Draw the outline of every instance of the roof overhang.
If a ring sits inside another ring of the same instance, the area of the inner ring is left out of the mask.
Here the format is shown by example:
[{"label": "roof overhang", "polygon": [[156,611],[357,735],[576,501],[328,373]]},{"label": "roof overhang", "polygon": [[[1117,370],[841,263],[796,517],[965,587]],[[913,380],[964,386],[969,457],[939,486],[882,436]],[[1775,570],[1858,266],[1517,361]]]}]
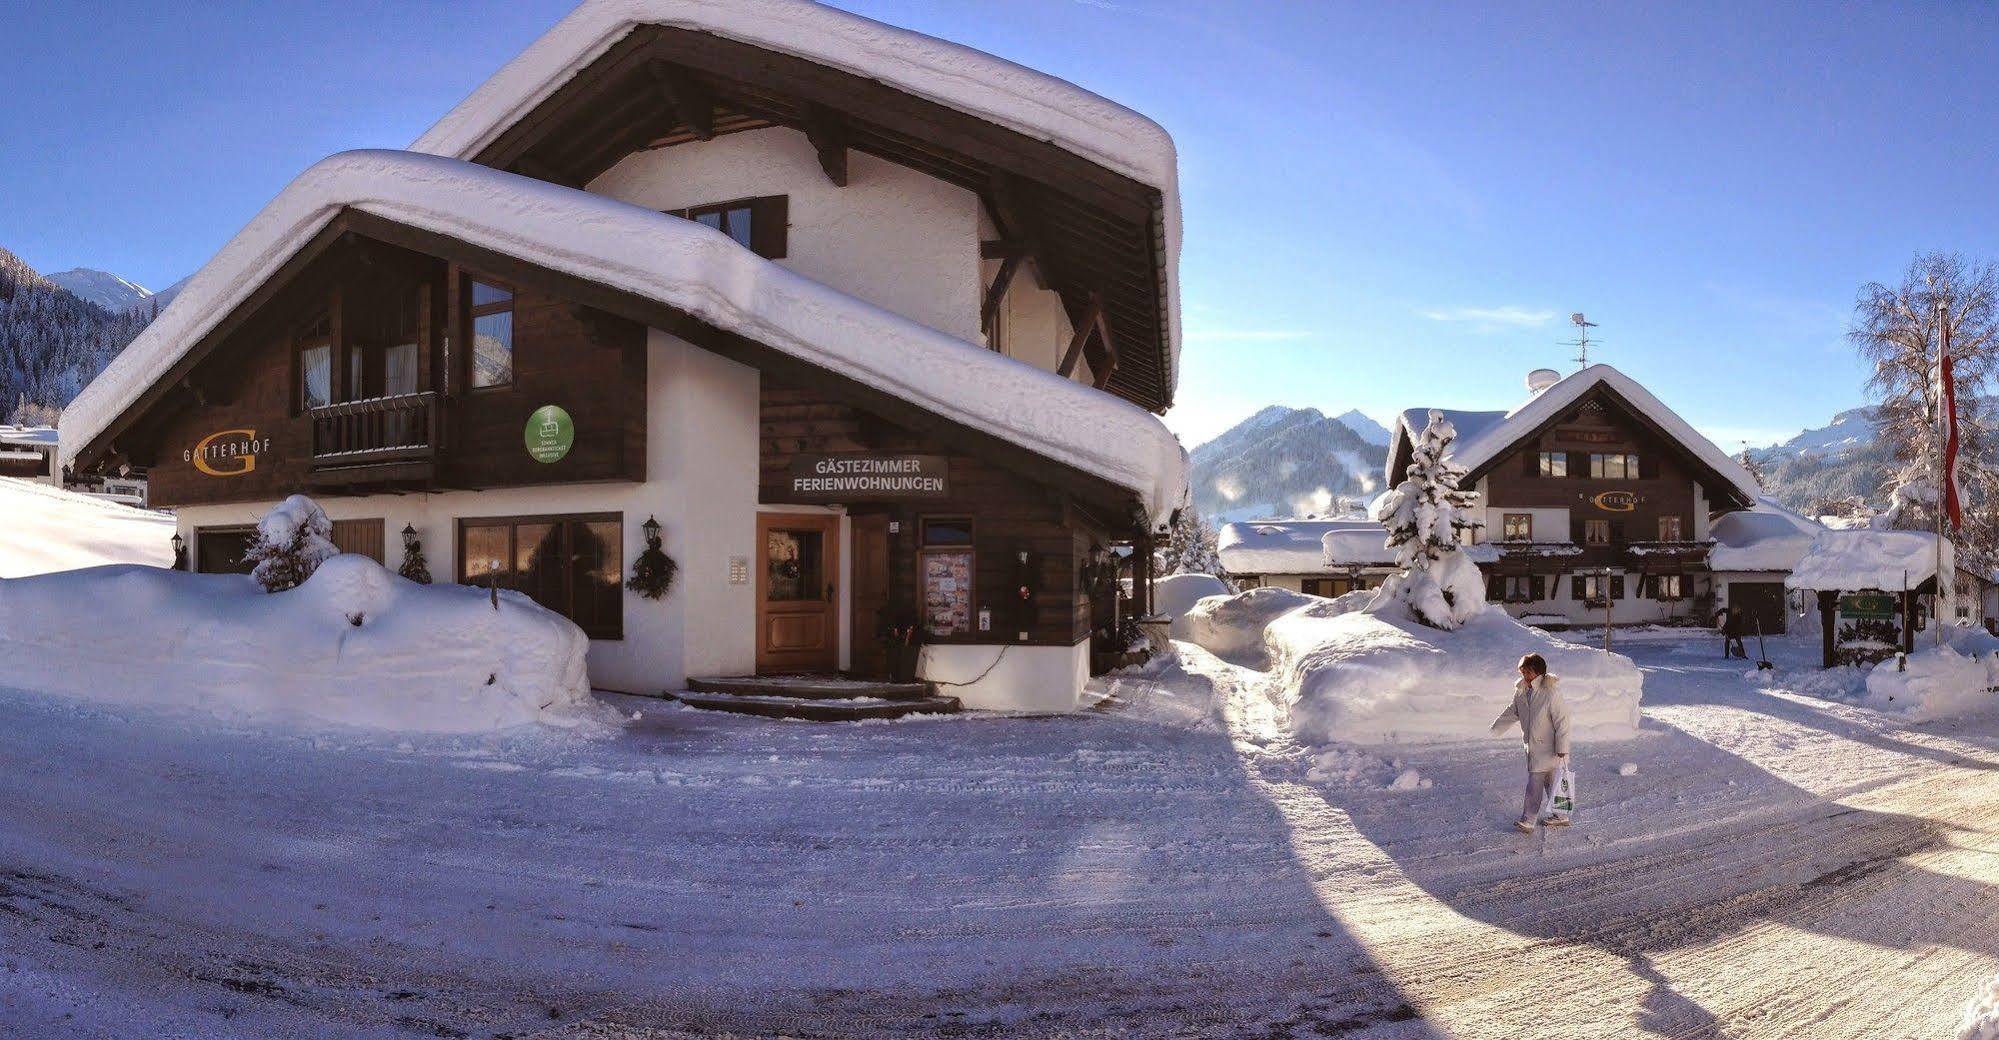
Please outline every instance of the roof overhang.
[{"label": "roof overhang", "polygon": [[1099,298],[1120,359],[1107,388],[1158,412],[1173,402],[1178,366],[1177,260],[1180,237],[1177,158],[1170,136],[1153,121],[1077,86],[982,52],[801,0],[588,0],[508,64],[416,141],[413,150],[460,158],[573,186],[583,186],[630,153],[773,124],[800,129],[821,149],[822,163],[849,148],[901,164],[980,193],[1009,244],[1026,246],[1077,322]]},{"label": "roof overhang", "polygon": [[1131,404],[874,307],[765,260],[702,225],[590,194],[453,160],[401,152],[351,152],[325,159],[294,181],[202,269],[170,306],[73,402],[60,429],[65,463],[84,469],[113,453],[121,436],[189,380],[197,365],[282,293],[287,282],[344,236],[356,235],[475,266],[674,334],[761,369],[836,390],[857,405],[1023,472],[1102,507],[1137,504],[1158,524],[1186,502],[1186,454],[1158,418]]}]

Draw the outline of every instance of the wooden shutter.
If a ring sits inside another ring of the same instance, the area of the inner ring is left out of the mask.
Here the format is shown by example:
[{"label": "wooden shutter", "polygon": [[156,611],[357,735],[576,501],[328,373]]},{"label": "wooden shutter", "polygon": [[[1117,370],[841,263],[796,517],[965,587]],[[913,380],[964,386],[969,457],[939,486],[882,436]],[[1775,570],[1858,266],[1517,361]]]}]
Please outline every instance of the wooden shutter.
[{"label": "wooden shutter", "polygon": [[1625,529],[1624,522],[1620,520],[1611,520],[1609,524],[1609,540],[1612,545],[1621,545],[1625,543]]},{"label": "wooden shutter", "polygon": [[1502,576],[1496,573],[1491,573],[1486,576],[1486,597],[1488,601],[1497,601],[1503,598],[1504,591],[1504,580]]},{"label": "wooden shutter", "polygon": [[1581,575],[1572,575],[1571,598],[1577,601],[1583,601],[1588,598],[1585,578]]},{"label": "wooden shutter", "polygon": [[779,259],[787,256],[788,234],[788,196],[779,195],[763,197],[751,200],[750,205],[752,211],[751,244],[752,250],[766,259]]},{"label": "wooden shutter", "polygon": [[1529,589],[1531,598],[1536,601],[1546,600],[1546,580],[1544,575],[1532,575],[1529,579]]},{"label": "wooden shutter", "polygon": [[1535,478],[1539,476],[1539,453],[1530,446],[1529,450],[1523,451],[1522,456],[1522,476],[1529,478]]},{"label": "wooden shutter", "polygon": [[1641,479],[1657,479],[1659,475],[1660,463],[1656,452],[1647,452],[1639,455],[1639,475]]},{"label": "wooden shutter", "polygon": [[384,520],[378,519],[337,520],[332,522],[332,540],[342,553],[356,553],[368,556],[378,563],[385,563]]},{"label": "wooden shutter", "polygon": [[1585,452],[1572,452],[1567,452],[1568,475],[1572,478],[1587,478],[1589,474],[1589,455]]},{"label": "wooden shutter", "polygon": [[1625,599],[1625,579],[1623,575],[1619,574],[1611,577],[1610,582],[1609,599]]}]

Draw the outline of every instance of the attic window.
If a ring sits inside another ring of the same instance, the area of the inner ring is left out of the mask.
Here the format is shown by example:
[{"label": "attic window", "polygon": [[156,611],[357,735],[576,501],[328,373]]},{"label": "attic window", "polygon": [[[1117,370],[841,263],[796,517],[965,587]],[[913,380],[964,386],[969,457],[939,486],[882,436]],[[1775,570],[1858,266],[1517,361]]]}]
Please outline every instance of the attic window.
[{"label": "attic window", "polygon": [[788,196],[767,196],[675,210],[664,211],[669,215],[689,219],[720,231],[764,259],[782,259],[787,255],[788,217]]}]

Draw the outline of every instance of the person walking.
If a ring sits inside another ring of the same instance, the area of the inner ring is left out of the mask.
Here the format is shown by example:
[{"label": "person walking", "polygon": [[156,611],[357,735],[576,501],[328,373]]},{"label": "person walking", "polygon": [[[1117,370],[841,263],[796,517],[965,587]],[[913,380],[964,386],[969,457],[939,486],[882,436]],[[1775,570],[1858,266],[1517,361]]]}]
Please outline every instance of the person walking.
[{"label": "person walking", "polygon": [[1731,607],[1724,607],[1718,612],[1717,621],[1724,637],[1724,659],[1734,658],[1747,659],[1746,648],[1744,641],[1744,626],[1740,612]]},{"label": "person walking", "polygon": [[1558,771],[1567,764],[1570,747],[1570,719],[1568,709],[1559,692],[1557,677],[1550,675],[1544,657],[1530,653],[1519,660],[1519,676],[1510,706],[1495,719],[1490,732],[1499,736],[1516,724],[1520,727],[1527,757],[1527,775],[1521,815],[1515,826],[1523,833],[1533,834],[1536,821],[1548,826],[1566,826],[1568,819],[1540,813],[1554,787]]}]

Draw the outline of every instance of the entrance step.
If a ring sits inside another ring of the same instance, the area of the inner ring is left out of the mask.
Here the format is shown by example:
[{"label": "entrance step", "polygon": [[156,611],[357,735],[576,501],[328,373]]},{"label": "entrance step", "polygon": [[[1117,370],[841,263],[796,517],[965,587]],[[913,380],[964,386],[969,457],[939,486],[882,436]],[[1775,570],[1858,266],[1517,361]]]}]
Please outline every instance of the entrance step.
[{"label": "entrance step", "polygon": [[707,692],[691,689],[669,695],[695,708],[753,715],[771,718],[832,722],[898,718],[914,714],[950,714],[960,712],[961,705],[957,697],[924,695],[914,698],[892,699],[857,694],[850,688],[838,697],[826,695],[799,696],[729,692]]},{"label": "entrance step", "polygon": [[927,682],[900,683],[850,679],[821,675],[793,675],[789,676],[744,676],[688,679],[688,691],[701,694],[773,697],[806,700],[849,700],[859,698],[887,701],[914,702],[934,698],[937,691]]}]

